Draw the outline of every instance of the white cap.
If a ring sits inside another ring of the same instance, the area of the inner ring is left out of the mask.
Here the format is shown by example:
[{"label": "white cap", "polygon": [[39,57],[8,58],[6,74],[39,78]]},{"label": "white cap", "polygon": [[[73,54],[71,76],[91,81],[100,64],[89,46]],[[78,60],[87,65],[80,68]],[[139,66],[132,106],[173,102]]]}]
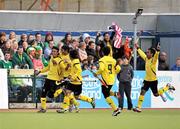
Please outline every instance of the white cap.
[{"label": "white cap", "polygon": [[89,37],[91,36],[87,33],[84,33],[83,36],[83,41],[88,37]]}]

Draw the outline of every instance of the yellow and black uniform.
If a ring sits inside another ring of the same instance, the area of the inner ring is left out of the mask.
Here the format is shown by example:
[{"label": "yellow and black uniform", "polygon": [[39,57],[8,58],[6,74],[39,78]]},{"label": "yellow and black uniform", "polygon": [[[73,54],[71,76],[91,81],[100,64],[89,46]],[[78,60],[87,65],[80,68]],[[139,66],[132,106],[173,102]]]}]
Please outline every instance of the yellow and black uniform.
[{"label": "yellow and black uniform", "polygon": [[62,59],[58,57],[54,58],[52,57],[49,62],[48,66],[41,70],[40,69],[40,73],[43,73],[48,72],[47,77],[45,81],[45,83],[42,89],[41,102],[42,109],[46,109],[46,97],[48,94],[48,97],[53,98],[53,97],[57,97],[61,92],[62,94],[62,89],[60,89],[57,91],[56,92],[58,85],[57,86],[56,81],[58,81],[62,79],[63,78],[61,69],[64,69],[65,67],[65,66]]},{"label": "yellow and black uniform", "polygon": [[113,57],[109,56],[106,56],[102,57],[99,61],[99,68],[97,72],[96,73],[98,76],[99,74],[103,77],[102,78],[108,87],[107,89],[105,86],[102,86],[102,92],[107,102],[113,109],[114,110],[116,110],[117,109],[113,101],[110,97],[110,93],[111,95],[110,91],[115,81],[115,79],[118,72],[119,74],[120,68],[120,66],[118,65],[116,65],[116,61]]},{"label": "yellow and black uniform", "polygon": [[[71,64],[71,61],[68,53],[67,55],[60,54],[60,59],[61,57],[63,61],[64,59],[64,62],[65,68],[67,67],[67,65]],[[70,72],[70,68],[66,70],[66,69],[64,69],[63,68],[62,74],[63,72],[63,77],[66,78],[69,76],[71,71]]]},{"label": "yellow and black uniform", "polygon": [[[157,97],[157,96],[161,95],[168,90],[168,87],[164,87],[163,89],[158,91],[158,82],[156,73],[157,69],[157,64],[159,55],[159,51],[156,51],[153,57],[149,59],[147,57],[145,53],[139,48],[137,49],[139,50],[137,50],[142,59],[145,61],[145,70],[146,72],[143,84],[143,88],[142,86],[141,91],[144,90],[145,92],[149,90],[150,87],[151,91],[152,89],[153,95]],[[142,106],[142,104],[144,100],[144,95],[140,95],[138,101],[138,106],[136,107],[141,108]]]},{"label": "yellow and black uniform", "polygon": [[81,100],[84,101],[91,103],[93,100],[94,99],[81,95],[82,89],[82,71],[79,59],[73,59],[71,65],[71,71],[70,75],[71,77],[70,82],[67,89],[72,91],[74,94],[74,95],[76,98]]},{"label": "yellow and black uniform", "polygon": [[143,90],[148,91],[148,90],[150,87],[154,95],[158,93],[157,86],[158,83],[157,78],[156,72],[157,70],[157,64],[159,55],[159,51],[156,51],[153,57],[149,59],[147,57],[145,53],[144,53],[139,47],[138,52],[141,57],[145,62],[145,70],[146,72],[144,80],[144,86],[142,88]]},{"label": "yellow and black uniform", "polygon": [[71,79],[70,83],[68,87],[69,90],[73,91],[75,96],[77,96],[81,94],[82,90],[82,74],[81,76],[82,71],[79,59],[74,59],[73,61],[72,59],[71,66],[71,71],[70,73]]}]

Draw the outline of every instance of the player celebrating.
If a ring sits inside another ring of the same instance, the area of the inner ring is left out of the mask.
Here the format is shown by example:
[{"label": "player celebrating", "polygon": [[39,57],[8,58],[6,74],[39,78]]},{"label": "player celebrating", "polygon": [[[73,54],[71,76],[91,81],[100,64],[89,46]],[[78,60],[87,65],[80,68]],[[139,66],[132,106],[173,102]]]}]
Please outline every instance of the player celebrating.
[{"label": "player celebrating", "polygon": [[[73,106],[71,103],[75,103],[76,105],[80,105],[79,104],[76,99],[75,100],[73,93],[72,95],[71,91],[67,90],[66,88],[68,84],[68,81],[65,81],[64,86],[65,84],[64,88],[65,86],[64,91],[64,96],[65,94],[64,99],[62,105],[61,105],[63,110],[60,111],[60,112],[64,111],[68,111],[68,109],[71,113]],[[64,80],[66,80],[70,74],[71,70],[71,61],[69,55],[69,50],[70,50],[69,46],[65,45],[63,45],[61,49],[61,52],[59,56],[64,60],[66,69],[65,69],[62,71],[63,73]],[[76,112],[80,111],[79,110],[78,108]],[[59,112],[59,111],[58,109],[57,112]]]},{"label": "player celebrating", "polygon": [[38,75],[39,73],[43,73],[48,72],[47,79],[46,77],[45,83],[42,89],[41,102],[41,109],[37,112],[45,113],[46,111],[46,97],[48,94],[48,97],[52,98],[57,97],[61,92],[62,94],[62,89],[56,89],[58,88],[57,81],[62,80],[62,78],[63,78],[61,69],[65,69],[65,66],[63,60],[58,56],[59,54],[59,49],[57,47],[53,47],[52,50],[52,56],[48,65],[48,66],[39,71],[35,71],[35,74]]},{"label": "player celebrating", "polygon": [[[76,99],[88,102],[92,105],[93,108],[95,108],[95,102],[94,98],[91,98],[81,95],[82,89],[82,74],[81,76],[82,71],[80,63],[78,54],[77,50],[71,50],[69,56],[70,54],[71,64],[71,70],[70,74],[68,78],[70,79],[70,83],[68,85],[66,89],[73,92],[74,95]],[[63,113],[67,111],[69,104],[70,103],[65,103],[67,104],[66,109],[62,109],[56,111],[59,113]],[[72,101],[76,108],[76,110],[78,110],[77,107],[78,109],[79,104],[75,99],[71,98],[69,99],[73,99]]]},{"label": "player celebrating", "polygon": [[97,75],[101,75],[102,77],[102,78],[106,84],[106,85],[105,87],[102,83],[102,92],[106,101],[112,108],[114,110],[112,114],[114,116],[116,116],[121,113],[121,110],[118,108],[116,106],[113,101],[110,97],[111,95],[111,91],[110,91],[115,81],[116,74],[119,73],[120,70],[120,66],[118,65],[116,65],[116,60],[112,58],[114,57],[109,56],[110,50],[111,49],[108,46],[104,47],[102,51],[103,51],[104,55],[99,61],[99,68],[97,72],[95,73],[94,74],[95,78]]},{"label": "player celebrating", "polygon": [[169,84],[164,87],[158,91],[157,85],[158,87],[158,82],[156,73],[157,69],[157,63],[159,55],[160,49],[160,47],[158,43],[156,50],[155,48],[149,48],[146,53],[146,54],[140,49],[137,43],[136,42],[135,47],[136,47],[138,52],[140,56],[145,62],[145,69],[146,73],[145,78],[143,83],[143,87],[141,89],[140,95],[138,100],[138,104],[136,108],[133,109],[133,111],[137,112],[141,112],[142,110],[141,111],[142,104],[144,100],[144,96],[146,92],[147,92],[150,87],[155,97],[162,96],[164,92],[166,92],[168,90],[174,89],[174,87],[170,85]]}]

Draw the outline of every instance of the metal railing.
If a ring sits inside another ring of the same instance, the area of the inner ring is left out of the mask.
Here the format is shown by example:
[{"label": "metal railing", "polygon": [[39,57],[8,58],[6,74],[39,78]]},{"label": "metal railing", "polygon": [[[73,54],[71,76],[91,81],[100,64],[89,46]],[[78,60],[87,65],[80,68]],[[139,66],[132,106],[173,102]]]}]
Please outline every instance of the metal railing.
[{"label": "metal railing", "polygon": [[[8,83],[9,101],[9,108],[21,108],[21,106],[16,106],[12,107],[12,105],[18,105],[18,103],[22,105],[25,104],[33,104],[33,107],[36,108],[38,107],[38,103],[40,103],[41,91],[44,84],[45,78],[46,78],[46,74],[38,76],[35,75],[33,69],[12,69],[8,70]],[[53,101],[57,102],[55,101],[61,102],[63,97],[61,94],[60,96],[57,100],[51,99],[49,97],[48,101],[52,102]]]}]

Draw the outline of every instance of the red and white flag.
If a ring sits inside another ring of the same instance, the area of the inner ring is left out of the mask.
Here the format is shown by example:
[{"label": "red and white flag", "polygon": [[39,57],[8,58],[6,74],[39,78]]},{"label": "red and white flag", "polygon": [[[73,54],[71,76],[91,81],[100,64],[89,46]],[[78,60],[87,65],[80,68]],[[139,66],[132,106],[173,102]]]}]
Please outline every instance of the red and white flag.
[{"label": "red and white flag", "polygon": [[115,35],[114,42],[114,47],[116,48],[120,48],[122,44],[122,31],[123,31],[116,23],[112,23],[112,26],[114,26]]}]

